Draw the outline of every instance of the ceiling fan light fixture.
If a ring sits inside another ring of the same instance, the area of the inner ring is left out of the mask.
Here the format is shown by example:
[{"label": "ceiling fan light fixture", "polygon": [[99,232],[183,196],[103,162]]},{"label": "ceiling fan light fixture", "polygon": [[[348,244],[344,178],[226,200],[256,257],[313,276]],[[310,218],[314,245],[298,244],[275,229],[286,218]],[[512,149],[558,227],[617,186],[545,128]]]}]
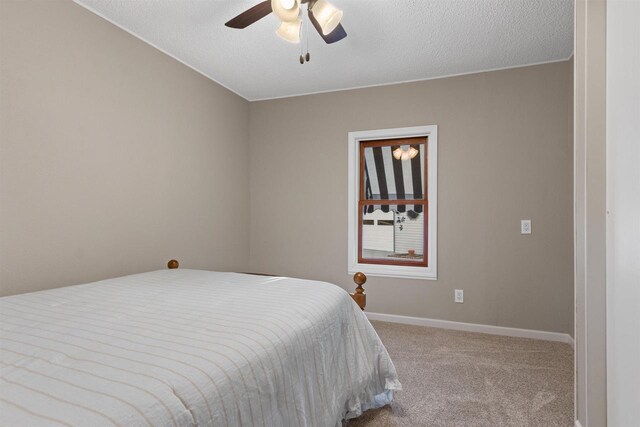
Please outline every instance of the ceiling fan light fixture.
[{"label": "ceiling fan light fixture", "polygon": [[282,39],[291,43],[300,43],[301,18],[297,18],[296,20],[289,22],[284,21],[276,31],[276,34]]},{"label": "ceiling fan light fixture", "polygon": [[419,150],[411,146],[403,146],[396,148],[393,152],[393,157],[397,160],[409,160],[414,158],[419,154]]},{"label": "ceiling fan light fixture", "polygon": [[339,25],[343,15],[343,11],[338,9],[326,0],[317,0],[313,5],[312,10],[313,14],[320,26],[324,35],[328,35]]},{"label": "ceiling fan light fixture", "polygon": [[271,6],[273,11],[278,18],[283,22],[290,22],[294,21],[299,18],[300,8],[300,0],[271,0]]}]

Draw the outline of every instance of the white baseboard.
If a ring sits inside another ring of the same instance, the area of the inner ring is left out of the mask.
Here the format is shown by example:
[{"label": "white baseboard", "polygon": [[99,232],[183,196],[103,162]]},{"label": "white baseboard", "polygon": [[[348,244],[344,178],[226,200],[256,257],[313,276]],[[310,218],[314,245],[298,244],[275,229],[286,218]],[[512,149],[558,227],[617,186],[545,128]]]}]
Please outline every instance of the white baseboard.
[{"label": "white baseboard", "polygon": [[574,349],[574,341],[572,337],[565,333],[561,333],[497,326],[459,322],[407,316],[386,314],[380,313],[365,312],[368,319],[388,322],[448,329],[497,335],[536,339],[567,343]]},{"label": "white baseboard", "polygon": [[582,427],[581,423],[576,419],[575,422],[575,427]]}]

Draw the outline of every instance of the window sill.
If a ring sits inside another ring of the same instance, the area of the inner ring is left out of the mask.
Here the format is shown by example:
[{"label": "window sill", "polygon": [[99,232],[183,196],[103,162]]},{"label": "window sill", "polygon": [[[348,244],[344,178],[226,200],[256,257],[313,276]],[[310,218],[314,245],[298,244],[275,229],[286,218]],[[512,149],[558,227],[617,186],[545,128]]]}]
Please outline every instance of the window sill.
[{"label": "window sill", "polygon": [[362,272],[368,276],[409,279],[426,280],[437,280],[437,273],[434,268],[428,267],[394,266],[359,263],[349,265],[348,274],[354,274],[357,272]]}]

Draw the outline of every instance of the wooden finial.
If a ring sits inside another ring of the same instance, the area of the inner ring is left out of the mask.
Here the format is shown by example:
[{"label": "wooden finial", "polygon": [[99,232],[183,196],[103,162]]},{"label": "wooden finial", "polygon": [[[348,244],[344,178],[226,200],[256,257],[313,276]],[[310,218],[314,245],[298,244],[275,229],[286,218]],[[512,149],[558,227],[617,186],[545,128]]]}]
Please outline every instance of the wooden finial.
[{"label": "wooden finial", "polygon": [[179,267],[179,263],[177,260],[173,259],[168,262],[167,267],[170,269],[176,269]]},{"label": "wooden finial", "polygon": [[355,302],[359,305],[362,310],[364,310],[366,305],[366,295],[363,286],[367,279],[366,275],[361,272],[357,272],[353,277],[354,281],[357,285],[355,292],[351,294],[351,295]]}]

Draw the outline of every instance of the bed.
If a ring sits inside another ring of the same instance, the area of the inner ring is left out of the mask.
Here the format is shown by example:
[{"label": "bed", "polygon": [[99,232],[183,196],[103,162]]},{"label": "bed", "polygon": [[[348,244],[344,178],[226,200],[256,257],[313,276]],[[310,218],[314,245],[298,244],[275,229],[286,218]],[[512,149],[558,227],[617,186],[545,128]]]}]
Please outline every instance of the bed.
[{"label": "bed", "polygon": [[15,426],[341,426],[342,420],[359,416],[364,410],[390,403],[393,391],[401,388],[390,356],[353,297],[333,284],[298,279],[173,268],[75,286],[0,298],[0,425]]}]

